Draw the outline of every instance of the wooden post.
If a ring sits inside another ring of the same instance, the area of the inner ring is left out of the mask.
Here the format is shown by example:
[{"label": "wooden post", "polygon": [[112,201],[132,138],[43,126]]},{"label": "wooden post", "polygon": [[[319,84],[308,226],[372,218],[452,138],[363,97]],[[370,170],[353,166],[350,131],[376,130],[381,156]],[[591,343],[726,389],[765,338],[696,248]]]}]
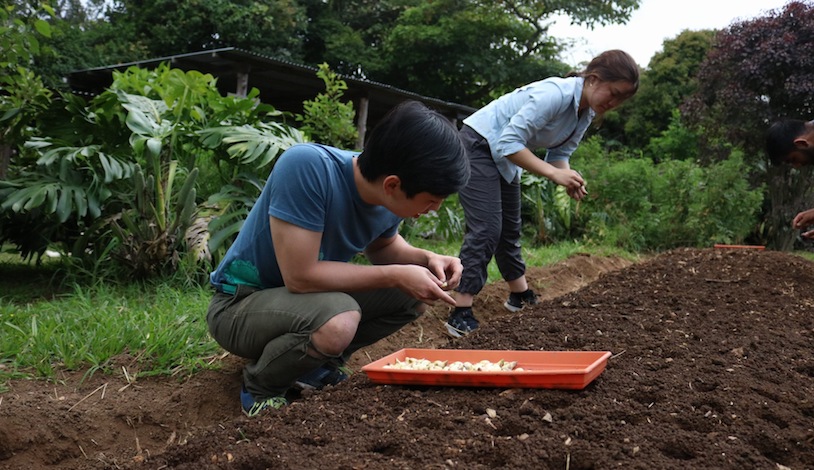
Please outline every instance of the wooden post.
[{"label": "wooden post", "polygon": [[357,128],[358,136],[356,146],[357,150],[362,150],[364,146],[368,115],[369,101],[367,97],[361,97],[359,101],[357,115]]},{"label": "wooden post", "polygon": [[241,98],[246,98],[248,91],[248,85],[249,77],[248,68],[244,68],[237,71],[236,80],[236,95]]},{"label": "wooden post", "polygon": [[13,153],[12,147],[8,145],[2,144],[0,147],[0,180],[5,180],[7,176],[8,170],[10,166],[10,160]]}]

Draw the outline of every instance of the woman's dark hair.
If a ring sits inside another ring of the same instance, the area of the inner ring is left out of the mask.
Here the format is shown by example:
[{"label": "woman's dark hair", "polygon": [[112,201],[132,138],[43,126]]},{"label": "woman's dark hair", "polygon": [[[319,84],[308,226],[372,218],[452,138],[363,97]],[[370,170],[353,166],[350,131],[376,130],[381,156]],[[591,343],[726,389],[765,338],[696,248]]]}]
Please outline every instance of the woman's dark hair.
[{"label": "woman's dark hair", "polygon": [[609,82],[624,81],[633,85],[633,93],[637,92],[639,85],[639,66],[629,54],[621,50],[609,50],[602,53],[591,60],[586,68],[582,71],[569,74],[569,76],[579,76],[585,78],[593,76],[604,82]]},{"label": "woman's dark hair", "polygon": [[446,197],[459,191],[469,179],[469,167],[464,147],[456,128],[446,117],[417,101],[405,101],[390,111],[373,129],[358,160],[358,165],[362,175],[367,181],[373,181],[382,176],[395,175],[399,177],[406,196],[410,199],[422,191],[440,197]]},{"label": "woman's dark hair", "polygon": [[777,165],[782,164],[784,160],[795,148],[794,140],[805,133],[805,121],[794,119],[783,119],[772,124],[767,131],[766,136],[766,151],[772,164]]}]

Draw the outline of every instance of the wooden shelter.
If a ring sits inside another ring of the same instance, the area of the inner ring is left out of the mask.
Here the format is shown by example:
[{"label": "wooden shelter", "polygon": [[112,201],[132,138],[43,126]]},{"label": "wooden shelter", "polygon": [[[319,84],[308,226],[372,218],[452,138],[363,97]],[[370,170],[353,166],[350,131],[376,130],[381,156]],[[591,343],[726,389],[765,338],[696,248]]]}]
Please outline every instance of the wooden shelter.
[{"label": "wooden shelter", "polygon": [[[174,68],[197,71],[210,74],[217,78],[217,86],[224,95],[230,93],[245,97],[249,89],[258,88],[260,100],[282,111],[301,113],[303,101],[312,99],[325,90],[325,84],[316,74],[318,68],[277,59],[236,48],[216,49],[127,63],[118,64],[71,72],[66,77],[68,86],[75,92],[95,95],[100,93],[112,84],[112,73],[136,66],[150,69],[167,62]],[[420,101],[443,114],[456,124],[474,112],[474,108],[420,95],[384,84],[368,80],[345,76],[340,76],[348,86],[343,97],[353,102],[357,113],[356,123],[359,134],[357,148],[362,148],[367,128],[373,127],[392,107],[407,99]]]}]

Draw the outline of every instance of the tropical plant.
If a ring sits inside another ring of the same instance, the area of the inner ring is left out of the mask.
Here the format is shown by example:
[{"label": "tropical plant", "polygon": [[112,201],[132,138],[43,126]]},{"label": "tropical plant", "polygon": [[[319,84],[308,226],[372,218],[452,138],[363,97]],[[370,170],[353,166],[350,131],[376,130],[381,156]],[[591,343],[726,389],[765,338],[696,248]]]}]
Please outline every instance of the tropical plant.
[{"label": "tropical plant", "polygon": [[[163,65],[152,71],[135,68],[116,74],[111,88],[88,102],[71,95],[61,95],[62,109],[55,111],[41,128],[52,132],[35,136],[22,147],[24,153],[10,178],[0,186],[6,196],[1,206],[0,235],[18,245],[26,243],[25,236],[46,221],[45,234],[31,250],[44,250],[49,244],[62,243],[64,253],[70,253],[76,267],[83,267],[88,272],[99,272],[98,266],[109,258],[118,261],[119,273],[129,277],[147,277],[174,271],[181,265],[200,269],[198,262],[184,262],[185,257],[207,262],[209,233],[200,229],[217,216],[229,212],[229,204],[199,207],[199,188],[207,189],[203,197],[241,187],[240,174],[267,173],[277,154],[301,138],[299,132],[273,121],[278,114],[272,107],[256,103],[256,89],[244,98],[222,96],[218,93],[213,76],[193,72],[185,72]],[[257,186],[250,184],[245,186],[251,193]]]},{"label": "tropical plant", "polygon": [[[49,49],[41,47],[41,39],[47,39],[51,34],[50,24],[40,16],[53,17],[54,11],[47,5],[32,7],[11,4],[0,7],[0,180],[5,179],[11,159],[18,145],[26,140],[28,124],[50,105],[52,94],[44,85],[41,79],[30,68],[36,56],[50,53]],[[4,194],[0,188],[0,197]]]}]

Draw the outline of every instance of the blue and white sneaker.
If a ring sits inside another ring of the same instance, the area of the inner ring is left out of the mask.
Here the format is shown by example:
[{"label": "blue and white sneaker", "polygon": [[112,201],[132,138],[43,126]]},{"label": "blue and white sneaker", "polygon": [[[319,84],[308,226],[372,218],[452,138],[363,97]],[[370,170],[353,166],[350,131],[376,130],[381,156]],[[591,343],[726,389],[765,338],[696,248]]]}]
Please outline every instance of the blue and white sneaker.
[{"label": "blue and white sneaker", "polygon": [[451,337],[459,338],[479,328],[479,321],[475,318],[471,307],[469,308],[458,308],[454,309],[445,325],[448,333]]},{"label": "blue and white sneaker", "polygon": [[294,383],[294,388],[302,390],[320,390],[329,385],[334,386],[348,379],[352,372],[345,364],[344,361],[329,361],[321,366],[302,376]]},{"label": "blue and white sneaker", "polygon": [[525,292],[519,293],[511,292],[508,300],[504,303],[504,307],[511,312],[517,312],[523,309],[527,305],[535,305],[539,303],[539,300],[535,292],[528,288]]},{"label": "blue and white sneaker", "polygon": [[288,404],[287,399],[283,396],[277,396],[268,398],[261,400],[256,400],[252,394],[243,385],[240,394],[241,406],[244,414],[249,417],[255,417],[265,410],[270,408],[275,409],[279,409]]}]

